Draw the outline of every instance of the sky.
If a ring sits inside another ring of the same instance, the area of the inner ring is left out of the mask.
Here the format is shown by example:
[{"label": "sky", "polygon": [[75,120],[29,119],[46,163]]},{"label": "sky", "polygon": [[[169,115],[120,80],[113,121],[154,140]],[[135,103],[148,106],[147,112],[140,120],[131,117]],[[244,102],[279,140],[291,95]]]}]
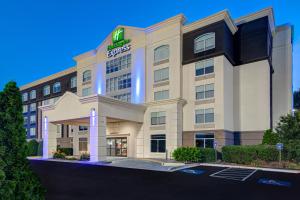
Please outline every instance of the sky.
[{"label": "sky", "polygon": [[300,20],[299,14],[300,6],[300,1],[296,0],[217,0],[213,1],[203,0],[126,0],[121,1],[117,0],[110,1],[94,0],[30,0],[22,1],[10,0],[8,1],[0,0],[0,91],[4,87],[5,83],[11,80],[16,81],[20,87],[25,84],[60,71],[75,65],[73,57],[97,47],[117,25],[124,25],[140,27],[146,27],[183,12],[187,19],[187,24],[225,9],[228,9],[232,18],[236,18],[257,11],[266,7],[272,6],[275,14],[275,24],[278,25],[289,23],[294,25],[293,74],[293,90],[300,88]]}]

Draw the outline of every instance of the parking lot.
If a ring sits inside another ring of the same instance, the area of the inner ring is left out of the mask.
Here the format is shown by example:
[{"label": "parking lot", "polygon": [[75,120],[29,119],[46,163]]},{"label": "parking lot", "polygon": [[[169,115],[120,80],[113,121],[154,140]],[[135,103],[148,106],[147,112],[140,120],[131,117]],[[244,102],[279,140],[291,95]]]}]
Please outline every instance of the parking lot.
[{"label": "parking lot", "polygon": [[[37,160],[30,160],[31,164],[34,170],[41,179],[42,183],[47,190],[47,199],[103,199],[107,200],[114,199],[173,199],[244,199],[265,199],[298,199],[300,196],[300,175],[296,174],[272,172],[260,171],[245,171],[227,170],[230,168],[210,167],[201,166],[172,172],[167,172],[125,168],[106,166],[75,163],[52,162]],[[216,174],[215,178],[212,174]]]}]

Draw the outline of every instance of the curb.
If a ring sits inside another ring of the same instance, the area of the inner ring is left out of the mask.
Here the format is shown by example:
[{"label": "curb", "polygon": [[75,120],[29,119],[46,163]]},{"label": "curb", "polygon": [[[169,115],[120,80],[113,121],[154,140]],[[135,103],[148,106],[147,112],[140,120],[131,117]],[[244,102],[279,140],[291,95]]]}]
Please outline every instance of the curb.
[{"label": "curb", "polygon": [[219,164],[204,163],[200,163],[202,164],[199,164],[199,166],[203,166],[218,167],[236,168],[252,169],[264,171],[277,172],[287,173],[300,174],[300,170],[293,170],[283,169],[267,168],[257,167],[253,167],[237,165],[233,165]]}]

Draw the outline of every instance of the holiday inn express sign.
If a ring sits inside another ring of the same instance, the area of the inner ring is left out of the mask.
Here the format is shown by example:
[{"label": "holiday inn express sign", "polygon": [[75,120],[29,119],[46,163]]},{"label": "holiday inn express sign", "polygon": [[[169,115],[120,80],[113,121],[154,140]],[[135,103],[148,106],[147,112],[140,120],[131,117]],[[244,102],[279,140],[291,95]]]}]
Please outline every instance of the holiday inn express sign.
[{"label": "holiday inn express sign", "polygon": [[112,37],[112,45],[109,45],[107,48],[107,57],[113,57],[119,54],[127,51],[130,50],[131,46],[130,44],[129,44],[131,40],[129,39],[124,39],[124,28],[119,28],[114,31],[113,30]]}]

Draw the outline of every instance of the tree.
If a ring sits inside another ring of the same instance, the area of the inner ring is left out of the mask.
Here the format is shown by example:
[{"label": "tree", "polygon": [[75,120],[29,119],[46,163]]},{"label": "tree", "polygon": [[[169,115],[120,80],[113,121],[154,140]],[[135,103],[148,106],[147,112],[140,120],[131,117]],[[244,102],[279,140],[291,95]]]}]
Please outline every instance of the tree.
[{"label": "tree", "polygon": [[0,94],[0,148],[3,149],[0,157],[3,161],[2,169],[6,180],[14,183],[13,192],[13,199],[20,200],[25,200],[29,199],[33,200],[40,199],[44,199],[44,194],[45,192],[40,183],[37,176],[33,172],[30,167],[29,162],[26,157],[27,151],[26,146],[25,130],[23,126],[22,103],[21,99],[21,95],[17,86],[15,82],[10,82],[6,84],[4,90]]},{"label": "tree", "polygon": [[299,90],[294,92],[293,96],[294,98],[294,108],[299,110],[300,108],[300,87]]},{"label": "tree", "polygon": [[274,145],[279,142],[279,138],[277,133],[275,133],[270,129],[269,129],[265,131],[264,134],[262,144]]},{"label": "tree", "polygon": [[289,141],[290,140],[300,140],[300,111],[297,111],[293,113],[295,114],[287,114],[286,116],[282,116],[281,115],[280,120],[275,129],[279,136],[280,141],[285,143]]}]

